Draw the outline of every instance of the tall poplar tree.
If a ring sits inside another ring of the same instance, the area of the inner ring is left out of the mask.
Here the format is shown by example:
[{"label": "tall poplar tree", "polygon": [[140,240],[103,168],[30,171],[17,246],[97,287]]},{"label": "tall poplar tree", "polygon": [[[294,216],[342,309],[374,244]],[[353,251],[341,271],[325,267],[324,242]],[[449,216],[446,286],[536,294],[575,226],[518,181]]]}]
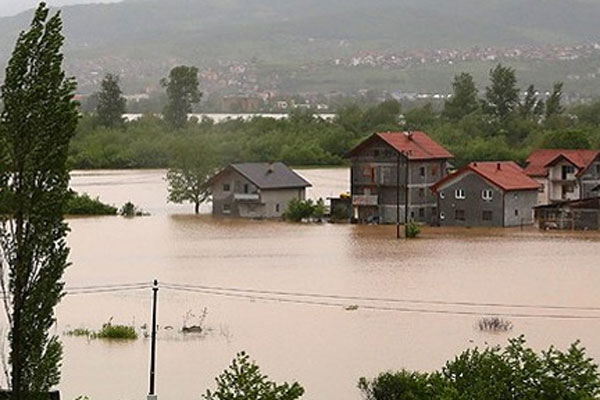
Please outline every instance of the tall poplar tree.
[{"label": "tall poplar tree", "polygon": [[41,3],[35,12],[29,30],[21,32],[6,70],[5,81],[0,90],[5,109],[0,116],[0,191],[4,208],[0,220],[0,280],[5,296],[4,302],[9,324],[9,382],[14,400],[37,399],[59,382],[62,346],[57,336],[49,332],[55,321],[54,309],[63,295],[63,274],[68,265],[67,226],[62,215],[68,194],[69,172],[66,166],[69,144],[77,126],[78,112],[73,97],[76,85],[73,79],[66,77],[62,68],[63,60],[61,49],[64,41],[60,13],[50,16],[45,3]]},{"label": "tall poplar tree", "polygon": [[181,66],[173,67],[168,78],[161,79],[161,85],[166,88],[168,101],[164,109],[164,119],[173,129],[180,129],[186,126],[187,120],[187,115],[192,112],[192,105],[200,101],[202,94],[198,88],[199,84],[198,79],[198,69],[195,67]]},{"label": "tall poplar tree", "polygon": [[98,103],[96,109],[101,126],[102,125],[109,128],[115,128],[123,125],[123,115],[126,110],[126,99],[123,97],[121,89],[119,85],[119,76],[107,73],[101,83],[101,90],[97,94]]},{"label": "tall poplar tree", "polygon": [[564,112],[564,108],[561,103],[562,99],[563,89],[563,82],[558,82],[553,85],[553,90],[546,103],[546,118],[563,113]]},{"label": "tall poplar tree", "polygon": [[490,77],[491,85],[486,88],[484,107],[486,112],[502,120],[506,119],[515,110],[518,105],[519,99],[519,90],[517,84],[515,69],[499,64],[490,71]]},{"label": "tall poplar tree", "polygon": [[444,105],[443,115],[450,120],[457,121],[461,119],[465,116],[475,111],[479,108],[478,92],[473,78],[471,74],[465,72],[455,76],[453,84],[453,94],[452,98],[446,101]]}]

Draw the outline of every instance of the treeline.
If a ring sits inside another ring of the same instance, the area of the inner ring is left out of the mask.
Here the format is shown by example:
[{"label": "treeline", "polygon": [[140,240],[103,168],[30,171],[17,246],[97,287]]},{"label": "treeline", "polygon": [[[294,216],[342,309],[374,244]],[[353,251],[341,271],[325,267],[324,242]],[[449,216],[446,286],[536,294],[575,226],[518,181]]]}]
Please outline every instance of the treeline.
[{"label": "treeline", "polygon": [[[182,147],[209,146],[220,164],[249,161],[281,161],[291,165],[343,165],[346,152],[374,131],[424,130],[455,154],[457,167],[474,160],[514,160],[521,163],[533,148],[600,148],[600,101],[567,109],[561,104],[562,84],[557,83],[549,96],[540,96],[532,85],[524,90],[520,89],[513,69],[500,65],[490,71],[490,83],[480,94],[471,75],[464,73],[456,77],[454,83],[454,96],[441,106],[426,104],[404,110],[396,100],[387,100],[375,106],[363,107],[352,104],[341,107],[333,120],[327,121],[317,116],[310,110],[294,110],[287,119],[278,120],[258,117],[248,121],[230,120],[216,124],[210,120],[185,122],[187,105],[180,110],[166,110],[165,119],[148,114],[136,121],[115,123],[114,117],[107,119],[103,112],[83,115],[72,143],[70,158],[73,168],[167,168]],[[164,83],[168,94],[170,82],[180,82],[175,75]],[[107,104],[114,104],[108,95]],[[114,85],[119,82],[112,77]]]}]

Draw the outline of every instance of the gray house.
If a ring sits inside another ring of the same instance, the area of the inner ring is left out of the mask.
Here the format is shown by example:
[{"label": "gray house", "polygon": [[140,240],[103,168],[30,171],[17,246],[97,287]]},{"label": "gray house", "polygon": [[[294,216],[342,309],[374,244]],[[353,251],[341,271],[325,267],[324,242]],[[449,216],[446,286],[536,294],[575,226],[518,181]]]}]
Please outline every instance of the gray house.
[{"label": "gray house", "polygon": [[506,227],[533,224],[533,208],[537,203],[539,184],[534,180],[524,173],[523,169],[514,162],[474,162],[441,180],[432,187],[432,191],[436,194],[439,213],[438,218],[438,224],[442,226],[485,226]]},{"label": "gray house", "polygon": [[346,155],[351,161],[351,190],[353,214],[354,221],[363,222],[396,223],[397,209],[400,209],[400,222],[404,224],[405,208],[408,202],[408,219],[420,222],[432,223],[436,216],[436,199],[429,188],[448,174],[449,161],[454,156],[423,132],[384,132],[371,135]]},{"label": "gray house", "polygon": [[213,208],[213,215],[249,218],[277,218],[282,217],[290,200],[295,199],[304,200],[306,189],[312,185],[281,162],[275,163],[249,163],[231,164],[211,178],[209,182],[211,189]]}]

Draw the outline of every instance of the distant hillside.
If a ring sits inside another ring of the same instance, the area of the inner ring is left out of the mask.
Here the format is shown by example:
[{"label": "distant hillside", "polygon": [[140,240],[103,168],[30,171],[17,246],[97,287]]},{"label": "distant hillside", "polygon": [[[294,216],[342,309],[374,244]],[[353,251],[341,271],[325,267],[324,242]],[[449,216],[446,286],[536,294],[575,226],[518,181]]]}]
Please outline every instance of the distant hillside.
[{"label": "distant hillside", "polygon": [[[291,65],[351,54],[363,50],[499,46],[520,44],[570,43],[600,40],[597,18],[600,14],[600,1],[589,0],[299,0],[129,0],[122,3],[73,6],[63,8],[65,31],[68,38],[67,59],[76,72],[85,64],[95,63],[105,68],[123,71],[127,76],[127,68],[136,63],[147,65],[148,71],[137,65],[136,78],[154,80],[158,71],[165,71],[176,62],[187,62],[199,65],[212,65],[218,60],[258,60],[264,64]],[[19,30],[26,27],[31,16],[31,12],[0,19],[0,64],[4,66]]]}]

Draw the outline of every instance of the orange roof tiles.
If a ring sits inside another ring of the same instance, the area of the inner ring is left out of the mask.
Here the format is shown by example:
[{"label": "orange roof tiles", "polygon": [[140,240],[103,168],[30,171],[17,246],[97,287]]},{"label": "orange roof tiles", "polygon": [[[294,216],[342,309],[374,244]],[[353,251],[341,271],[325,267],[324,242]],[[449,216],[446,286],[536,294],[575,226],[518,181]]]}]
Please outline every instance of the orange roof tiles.
[{"label": "orange roof tiles", "polygon": [[600,151],[594,150],[587,150],[543,149],[533,151],[526,161],[527,165],[524,172],[530,176],[547,176],[548,172],[548,166],[558,159],[559,157],[563,157],[573,164],[579,169],[579,173],[585,171],[594,160],[600,155]]},{"label": "orange roof tiles", "polygon": [[349,152],[347,156],[351,156],[358,153],[369,143],[373,140],[380,139],[384,141],[399,152],[404,152],[410,160],[446,159],[455,157],[443,147],[423,132],[418,131],[416,132],[393,132],[375,133],[361,143]]}]

